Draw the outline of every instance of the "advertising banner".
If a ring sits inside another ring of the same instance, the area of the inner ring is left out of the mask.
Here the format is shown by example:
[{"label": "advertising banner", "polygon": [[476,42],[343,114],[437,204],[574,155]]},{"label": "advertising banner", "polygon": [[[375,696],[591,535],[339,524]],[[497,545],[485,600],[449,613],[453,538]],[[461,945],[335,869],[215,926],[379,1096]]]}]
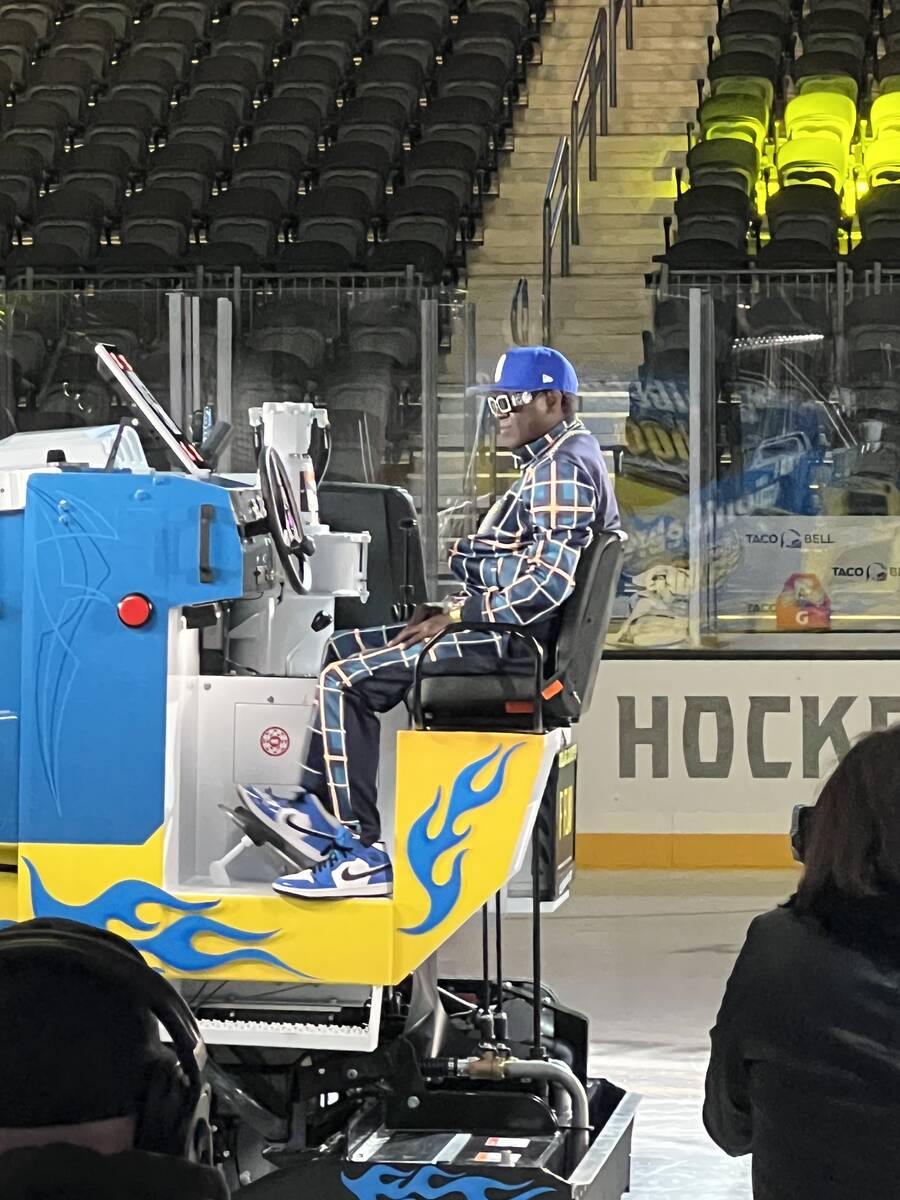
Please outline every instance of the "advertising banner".
[{"label": "advertising banner", "polygon": [[820,515],[816,517],[778,516],[728,517],[717,520],[715,556],[728,559],[728,569],[718,572],[715,611],[719,631],[813,632],[834,629],[857,631],[900,627],[900,518],[882,516],[878,520]]}]

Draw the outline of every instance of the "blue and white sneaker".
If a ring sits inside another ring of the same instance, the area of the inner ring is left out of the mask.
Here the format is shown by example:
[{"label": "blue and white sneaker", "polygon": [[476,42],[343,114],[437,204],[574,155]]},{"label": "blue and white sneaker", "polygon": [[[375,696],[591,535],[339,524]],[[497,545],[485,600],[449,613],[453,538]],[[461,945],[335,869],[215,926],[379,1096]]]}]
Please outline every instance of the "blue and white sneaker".
[{"label": "blue and white sneaker", "polygon": [[391,861],[381,842],[366,847],[356,835],[345,828],[337,835],[332,852],[314,868],[278,878],[272,886],[279,893],[296,898],[339,898],[371,896],[383,897],[392,895],[393,877]]},{"label": "blue and white sneaker", "polygon": [[333,849],[335,836],[344,827],[326,812],[318,798],[309,793],[299,792],[290,797],[280,796],[265,788],[237,786],[237,791],[241,802],[248,812],[270,830],[279,839],[300,852],[304,857],[317,863],[326,859]]}]

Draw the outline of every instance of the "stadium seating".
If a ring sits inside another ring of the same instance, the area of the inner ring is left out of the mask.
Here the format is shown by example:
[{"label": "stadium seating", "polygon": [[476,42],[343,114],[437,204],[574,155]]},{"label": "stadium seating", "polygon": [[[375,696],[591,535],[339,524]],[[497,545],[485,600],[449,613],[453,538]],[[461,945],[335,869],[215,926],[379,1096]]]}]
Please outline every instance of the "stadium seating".
[{"label": "stadium seating", "polygon": [[[419,285],[455,284],[465,273],[466,245],[479,234],[484,197],[492,189],[539,31],[545,0],[17,0],[0,0],[0,220],[0,270],[10,291],[46,287],[57,303],[22,307],[8,323],[0,350],[4,380],[11,381],[19,429],[118,420],[118,399],[97,377],[90,346],[99,338],[112,339],[129,354],[164,404],[170,387],[165,286],[225,286],[239,269],[265,281],[240,310],[235,335],[234,391],[244,409],[269,398],[314,399],[330,407],[334,439],[331,478],[373,479],[408,452],[409,430],[420,420]],[[299,275],[326,276],[315,297],[291,300],[281,281]],[[253,446],[243,428],[233,446],[233,466],[252,470]],[[365,301],[362,276],[395,290],[397,298]],[[702,223],[700,212],[684,217],[686,232]],[[352,292],[333,287],[352,279]]]},{"label": "stadium seating", "polygon": [[[227,268],[227,247],[239,247],[238,261],[264,269],[385,270],[412,267],[438,283],[465,269],[465,243],[475,234],[484,194],[494,173],[543,10],[540,0],[432,0],[410,5],[401,0],[40,0],[0,5],[0,90],[16,98],[0,120],[0,197],[14,206],[3,251],[12,255],[14,269],[37,272],[146,269],[148,247],[158,250],[160,269],[181,268],[189,259]],[[42,200],[71,187],[96,195],[103,218],[96,243],[86,246],[94,221],[79,229],[80,263],[51,230]],[[315,196],[344,194],[335,228],[329,232]],[[175,191],[191,205],[188,221]]]},{"label": "stadium seating", "polygon": [[[675,209],[675,239],[656,260],[677,271],[751,268],[768,271],[830,269],[840,260],[865,271],[878,264],[900,266],[895,190],[900,183],[900,11],[884,14],[881,5],[865,0],[813,0],[806,8],[780,0],[732,0],[721,12],[687,154],[685,178]],[[733,221],[741,203],[726,188],[750,199],[745,232],[735,240]],[[689,199],[698,188],[707,191],[704,198]]]}]

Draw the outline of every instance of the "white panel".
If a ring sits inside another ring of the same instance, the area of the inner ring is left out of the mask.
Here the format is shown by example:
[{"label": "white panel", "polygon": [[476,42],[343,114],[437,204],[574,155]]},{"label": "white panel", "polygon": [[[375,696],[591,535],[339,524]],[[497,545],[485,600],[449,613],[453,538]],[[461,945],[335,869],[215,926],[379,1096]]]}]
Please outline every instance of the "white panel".
[{"label": "white panel", "polygon": [[[651,833],[786,833],[793,804],[812,801],[837,760],[836,748],[877,725],[900,720],[900,679],[895,662],[853,660],[604,660],[591,710],[578,728],[579,760],[578,828],[580,832]],[[642,742],[639,730],[652,728],[653,745]]]}]

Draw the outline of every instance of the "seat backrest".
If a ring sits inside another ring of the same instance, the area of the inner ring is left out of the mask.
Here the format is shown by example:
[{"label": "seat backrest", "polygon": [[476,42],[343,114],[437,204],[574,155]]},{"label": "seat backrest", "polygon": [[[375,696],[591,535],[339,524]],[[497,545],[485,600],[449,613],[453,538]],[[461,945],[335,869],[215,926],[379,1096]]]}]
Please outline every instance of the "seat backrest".
[{"label": "seat backrest", "polygon": [[[572,724],[586,713],[590,705],[621,569],[626,535],[620,530],[595,528],[593,541],[582,553],[576,569],[574,591],[563,606],[555,650],[555,671],[545,685],[544,720],[549,725]],[[547,699],[547,692],[558,685],[558,689]]]},{"label": "seat backrest", "polygon": [[[335,622],[338,629],[395,623],[399,621],[397,605],[423,603],[426,598],[424,560],[415,507],[409,494],[400,488],[380,485],[324,481],[318,492],[321,520],[337,532],[369,532],[371,536],[368,559],[368,600],[364,605],[357,599],[337,599]],[[410,594],[404,595],[404,582],[408,570]]]}]

